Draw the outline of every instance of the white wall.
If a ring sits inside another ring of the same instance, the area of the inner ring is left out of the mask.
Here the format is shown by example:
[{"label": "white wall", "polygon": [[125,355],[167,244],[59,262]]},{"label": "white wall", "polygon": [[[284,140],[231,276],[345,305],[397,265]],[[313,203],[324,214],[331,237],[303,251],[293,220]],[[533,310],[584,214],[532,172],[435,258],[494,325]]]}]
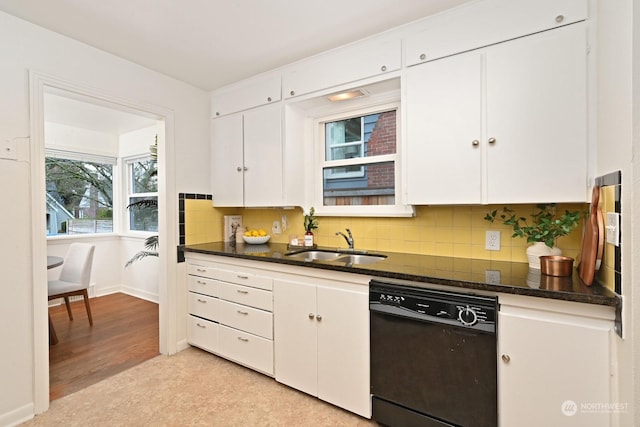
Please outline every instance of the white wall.
[{"label": "white wall", "polygon": [[[632,115],[633,111],[632,92],[634,82],[632,70],[633,48],[632,40],[633,28],[632,0],[618,0],[614,2],[606,0],[598,0],[597,5],[598,18],[596,47],[594,51],[597,57],[597,176],[618,170],[622,170],[622,267],[623,327],[624,339],[614,338],[617,345],[619,376],[619,394],[614,394],[615,402],[628,404],[628,411],[621,413],[622,426],[634,426],[636,408],[640,408],[638,396],[634,399],[634,372],[640,372],[640,361],[636,359],[634,364],[632,338],[640,333],[633,321],[634,313],[640,308],[638,292],[633,289],[634,278],[633,263],[637,264],[633,254],[638,231],[632,231],[634,214],[634,200],[640,199],[640,191],[636,184],[634,192],[633,177],[634,162],[632,141],[633,131]],[[636,235],[634,240],[632,233]]]},{"label": "white wall", "polygon": [[[196,88],[146,69],[142,67],[0,12],[0,141],[10,140],[16,143],[17,160],[0,160],[0,199],[5,207],[0,218],[0,277],[3,296],[0,300],[0,340],[2,347],[0,354],[0,425],[11,425],[34,414],[33,305],[33,287],[47,285],[32,283],[31,239],[32,219],[29,146],[30,142],[29,85],[29,70],[33,70],[97,90],[108,95],[143,104],[155,105],[174,112],[173,139],[176,145],[172,155],[176,164],[175,183],[176,192],[208,192],[209,173],[208,168],[208,94]],[[184,326],[179,326],[176,341],[184,340]],[[177,319],[184,318],[187,309],[179,305]],[[184,293],[184,283],[178,282],[177,293]],[[166,279],[175,287],[176,277]],[[166,195],[177,199],[177,193]],[[177,223],[171,232],[177,234]],[[168,262],[176,262],[172,256]]]},{"label": "white wall", "polygon": [[45,122],[45,146],[48,148],[53,148],[61,150],[74,151],[81,150],[82,152],[113,157],[117,157],[118,153],[118,135],[85,129],[54,123]]}]

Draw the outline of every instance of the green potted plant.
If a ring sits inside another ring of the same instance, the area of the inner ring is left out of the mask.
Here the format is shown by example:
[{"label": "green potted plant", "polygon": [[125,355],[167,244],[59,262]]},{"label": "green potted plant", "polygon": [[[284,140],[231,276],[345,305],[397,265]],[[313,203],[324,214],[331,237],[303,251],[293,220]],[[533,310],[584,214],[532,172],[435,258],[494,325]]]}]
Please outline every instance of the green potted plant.
[{"label": "green potted plant", "polygon": [[564,214],[557,216],[555,204],[536,204],[537,211],[530,215],[532,219],[530,223],[525,217],[519,216],[512,209],[505,207],[500,211],[494,210],[486,214],[484,219],[491,223],[498,221],[507,226],[512,227],[513,231],[512,237],[526,238],[528,243],[533,243],[526,249],[530,268],[540,269],[539,257],[543,255],[561,255],[561,249],[555,246],[557,238],[567,235],[577,227],[581,216],[581,212],[565,210]]},{"label": "green potted plant", "polygon": [[304,242],[304,246],[314,246],[314,237],[313,230],[318,229],[318,219],[314,216],[315,212],[314,207],[311,207],[308,214],[304,214],[304,223],[305,233]]}]

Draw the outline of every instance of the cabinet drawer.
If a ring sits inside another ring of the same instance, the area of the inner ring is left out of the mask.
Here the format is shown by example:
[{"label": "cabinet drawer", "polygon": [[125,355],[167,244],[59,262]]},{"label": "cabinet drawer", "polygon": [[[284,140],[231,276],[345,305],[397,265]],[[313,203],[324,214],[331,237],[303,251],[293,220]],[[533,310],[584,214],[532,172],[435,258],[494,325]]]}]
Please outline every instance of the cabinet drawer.
[{"label": "cabinet drawer", "polygon": [[189,275],[188,278],[188,290],[194,292],[214,297],[218,296],[218,281],[212,279],[201,277]]},{"label": "cabinet drawer", "polygon": [[218,352],[218,343],[219,325],[216,323],[190,315],[188,316],[187,337],[189,344],[211,352]]},{"label": "cabinet drawer", "polygon": [[226,325],[269,339],[273,339],[273,318],[272,313],[222,300],[219,300],[219,322]]},{"label": "cabinet drawer", "polygon": [[250,273],[241,271],[217,270],[216,277],[223,281],[266,290],[272,290],[273,286],[273,279],[268,277],[260,276]]},{"label": "cabinet drawer", "polygon": [[219,347],[221,355],[237,362],[267,374],[273,376],[273,341],[269,340],[228,327],[220,324]]},{"label": "cabinet drawer", "polygon": [[271,291],[228,283],[220,283],[218,290],[218,296],[223,299],[268,311],[272,311],[273,304],[272,293]]},{"label": "cabinet drawer", "polygon": [[218,270],[216,268],[189,263],[187,267],[187,271],[189,275],[211,278],[216,278]]},{"label": "cabinet drawer", "polygon": [[188,310],[189,314],[193,315],[214,321],[218,320],[218,306],[219,300],[210,296],[189,292],[188,297]]}]

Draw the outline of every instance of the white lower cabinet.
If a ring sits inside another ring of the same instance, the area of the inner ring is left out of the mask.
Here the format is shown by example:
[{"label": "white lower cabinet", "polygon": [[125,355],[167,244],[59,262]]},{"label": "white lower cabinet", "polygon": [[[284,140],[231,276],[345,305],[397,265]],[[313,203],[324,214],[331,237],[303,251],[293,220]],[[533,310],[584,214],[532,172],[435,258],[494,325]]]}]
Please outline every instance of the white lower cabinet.
[{"label": "white lower cabinet", "polygon": [[615,425],[616,409],[611,407],[616,376],[611,367],[611,343],[613,331],[613,314],[609,307],[551,301],[551,306],[529,307],[532,297],[525,300],[511,297],[500,300],[498,327],[499,346],[498,355],[499,425],[525,427],[554,426],[599,427]]},{"label": "white lower cabinet", "polygon": [[302,279],[298,280],[274,280],[274,318],[275,374],[276,380],[338,406],[365,417],[371,417],[369,369],[369,333],[368,286],[343,283],[330,283],[321,279]]},{"label": "white lower cabinet", "polygon": [[188,317],[187,330],[187,339],[190,344],[234,361],[271,376],[274,374],[273,345],[272,278],[256,274],[250,269],[218,264],[208,260],[198,259],[192,261],[188,260],[187,270],[189,275],[187,280],[189,291],[187,298]]}]

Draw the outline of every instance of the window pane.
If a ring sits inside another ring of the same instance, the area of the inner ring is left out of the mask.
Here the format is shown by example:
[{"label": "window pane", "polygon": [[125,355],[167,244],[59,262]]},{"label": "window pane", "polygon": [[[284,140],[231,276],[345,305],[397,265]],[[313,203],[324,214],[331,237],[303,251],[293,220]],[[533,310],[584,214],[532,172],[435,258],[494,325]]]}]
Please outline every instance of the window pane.
[{"label": "window pane", "polygon": [[158,231],[158,200],[157,195],[153,197],[130,197],[129,200],[130,205],[129,206],[130,230],[143,231]]},{"label": "window pane", "polygon": [[147,160],[143,161],[139,161],[131,163],[132,185],[131,193],[150,193],[157,192],[157,165],[155,161],[151,160]]},{"label": "window pane", "polygon": [[46,201],[47,211],[46,215],[47,229],[47,234],[77,234],[113,232],[113,166],[109,164],[94,163],[81,161],[47,157],[45,161],[46,185]]},{"label": "window pane", "polygon": [[390,154],[396,154],[396,110],[337,121],[325,123],[325,138],[326,160],[340,160]]},{"label": "window pane", "polygon": [[[395,171],[394,162],[378,163],[348,167],[324,168],[323,193],[323,202],[325,206],[344,205],[395,205]],[[333,179],[331,177],[345,174],[349,169],[361,171],[361,177]]]}]

